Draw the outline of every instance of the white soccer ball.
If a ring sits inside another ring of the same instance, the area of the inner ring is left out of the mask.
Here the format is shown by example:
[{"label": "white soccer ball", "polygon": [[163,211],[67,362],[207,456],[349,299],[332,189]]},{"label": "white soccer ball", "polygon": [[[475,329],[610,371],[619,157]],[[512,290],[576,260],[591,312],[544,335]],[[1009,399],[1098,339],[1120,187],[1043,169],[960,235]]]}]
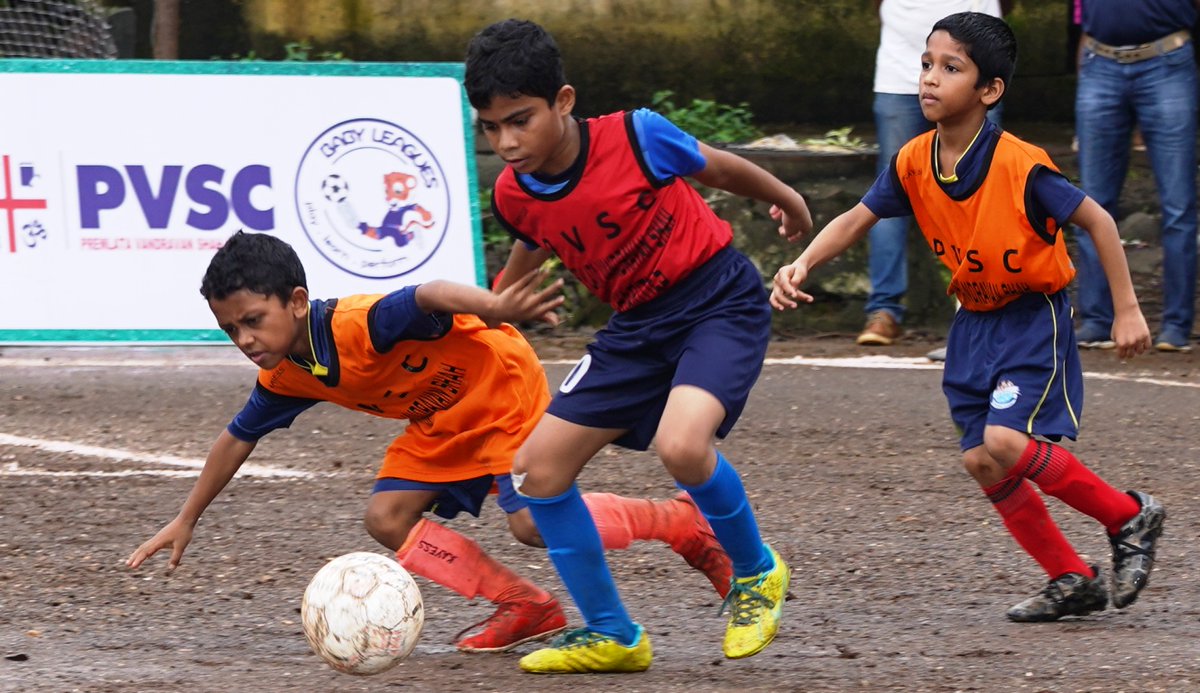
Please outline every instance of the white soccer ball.
[{"label": "white soccer ball", "polygon": [[301,616],[306,637],[314,652],[337,671],[357,675],[377,674],[395,666],[412,652],[418,640],[424,621],[423,601],[417,585],[409,573],[393,559],[370,552],[352,552],[331,560],[314,575],[303,595]]},{"label": "white soccer ball", "polygon": [[330,174],[323,179],[321,185],[323,195],[329,202],[339,203],[347,199],[349,192],[349,185],[348,181],[337,174]]}]

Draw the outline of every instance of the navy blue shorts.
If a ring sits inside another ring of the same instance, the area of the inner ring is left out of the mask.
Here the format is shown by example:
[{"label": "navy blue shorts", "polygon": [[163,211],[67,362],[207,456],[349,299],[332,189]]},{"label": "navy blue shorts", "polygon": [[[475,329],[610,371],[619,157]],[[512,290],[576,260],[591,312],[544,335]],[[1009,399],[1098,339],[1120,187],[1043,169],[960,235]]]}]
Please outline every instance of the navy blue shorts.
[{"label": "navy blue shorts", "polygon": [[487,475],[471,479],[453,482],[427,482],[393,478],[383,478],[377,479],[372,492],[418,490],[440,491],[439,494],[426,510],[446,519],[452,519],[462,512],[467,512],[476,517],[479,516],[484,499],[491,493],[495,492],[498,496],[497,502],[500,508],[510,515],[526,507],[525,501],[518,495],[513,487],[510,475]]},{"label": "navy blue shorts", "polygon": [[671,389],[680,385],[696,386],[710,393],[723,404],[726,415],[716,434],[725,437],[740,415],[761,369],[770,337],[771,311],[761,276],[753,264],[742,254],[728,246],[665,294],[630,311],[616,312],[560,386],[546,412],[567,421],[587,427],[627,429],[615,442],[629,449],[646,450],[653,439]]},{"label": "navy blue shorts", "polygon": [[943,383],[952,418],[961,435],[960,448],[964,451],[982,445],[985,425],[997,425],[1052,440],[1077,437],[1083,402],[1083,378],[1072,323],[1072,310],[1065,290],[1052,295],[1029,294],[998,310],[979,313],[962,309],[957,312],[949,333]]}]

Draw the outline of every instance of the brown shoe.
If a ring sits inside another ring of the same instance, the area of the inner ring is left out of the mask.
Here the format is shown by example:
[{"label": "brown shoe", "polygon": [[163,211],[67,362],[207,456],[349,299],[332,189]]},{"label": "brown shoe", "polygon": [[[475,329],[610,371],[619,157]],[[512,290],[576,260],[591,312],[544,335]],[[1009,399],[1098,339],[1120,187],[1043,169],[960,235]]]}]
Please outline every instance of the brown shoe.
[{"label": "brown shoe", "polygon": [[859,345],[878,346],[886,346],[890,345],[901,336],[901,327],[894,317],[886,311],[880,310],[870,314],[864,329],[855,342]]}]

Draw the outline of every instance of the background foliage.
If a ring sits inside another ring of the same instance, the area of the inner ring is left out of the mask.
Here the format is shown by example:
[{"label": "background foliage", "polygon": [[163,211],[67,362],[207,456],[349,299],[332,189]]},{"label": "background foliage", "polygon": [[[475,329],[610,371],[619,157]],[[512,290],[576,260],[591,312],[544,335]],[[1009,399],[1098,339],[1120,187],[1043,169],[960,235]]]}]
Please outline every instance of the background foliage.
[{"label": "background foliage", "polygon": [[[879,29],[874,0],[363,0],[181,0],[180,54],[185,59],[255,55],[267,59],[283,59],[286,45],[305,41],[314,54],[336,54],[355,61],[461,61],[469,37],[491,21],[516,16],[540,22],[556,36],[563,50],[570,80],[579,90],[579,114],[593,115],[650,103],[656,92],[671,90],[676,104],[698,99],[727,104],[746,104],[761,123],[813,123],[833,126],[870,121],[872,74]],[[1018,36],[1020,55],[1014,90],[1006,97],[1006,119],[1069,121],[1073,116],[1073,75],[1067,58],[1067,3],[1019,0],[1008,18]],[[139,37],[148,37],[152,0],[102,0],[106,5],[135,7],[139,17]],[[149,56],[144,40],[139,46],[140,57]]]}]

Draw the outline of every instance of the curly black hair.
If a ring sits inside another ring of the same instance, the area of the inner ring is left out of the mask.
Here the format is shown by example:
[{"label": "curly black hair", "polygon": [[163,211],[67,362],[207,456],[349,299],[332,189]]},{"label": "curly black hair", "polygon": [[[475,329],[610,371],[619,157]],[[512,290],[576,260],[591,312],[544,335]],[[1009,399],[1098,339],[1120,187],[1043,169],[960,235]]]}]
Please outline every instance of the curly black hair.
[{"label": "curly black hair", "polygon": [[295,251],[289,244],[269,234],[238,231],[229,238],[211,260],[201,283],[200,293],[207,300],[222,300],[242,289],[268,296],[276,296],[286,303],[290,298],[295,287],[307,288],[305,271]]},{"label": "curly black hair", "polygon": [[490,25],[473,37],[468,46],[464,84],[470,103],[477,109],[485,109],[496,95],[515,97],[525,95],[543,98],[553,105],[561,88],[566,82],[561,54],[555,41],[540,25],[526,20],[508,19]]}]

